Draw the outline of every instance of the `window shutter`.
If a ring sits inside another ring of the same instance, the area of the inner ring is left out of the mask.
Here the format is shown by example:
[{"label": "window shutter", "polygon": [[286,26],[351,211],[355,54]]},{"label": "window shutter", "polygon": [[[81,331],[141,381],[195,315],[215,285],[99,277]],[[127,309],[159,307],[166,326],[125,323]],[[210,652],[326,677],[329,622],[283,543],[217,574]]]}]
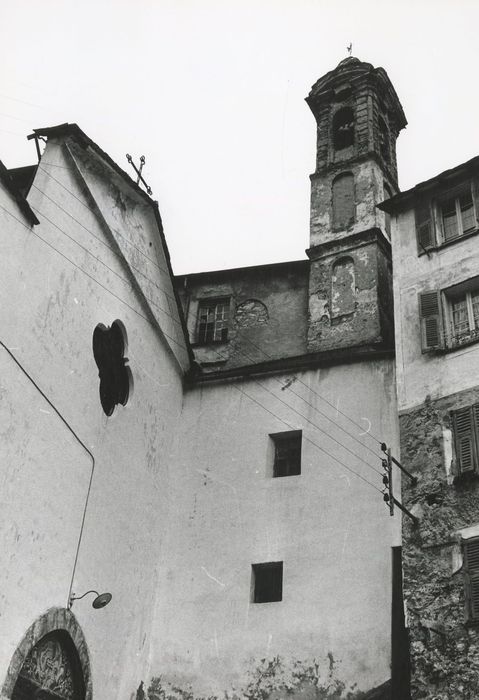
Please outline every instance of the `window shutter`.
[{"label": "window shutter", "polygon": [[470,620],[479,620],[479,539],[475,538],[464,542],[464,550],[466,570],[466,575],[465,579],[467,604]]},{"label": "window shutter", "polygon": [[415,210],[416,230],[418,244],[420,249],[427,249],[435,246],[436,242],[435,236],[434,223],[431,214],[430,200],[427,200],[416,204]]},{"label": "window shutter", "polygon": [[440,292],[435,290],[419,294],[419,305],[421,321],[422,349],[424,353],[442,346],[442,324],[440,302]]},{"label": "window shutter", "polygon": [[460,474],[474,471],[475,467],[474,422],[477,416],[473,414],[473,407],[467,407],[457,410],[454,414],[454,425],[456,449],[456,458],[458,462]]},{"label": "window shutter", "polygon": [[471,184],[472,194],[475,210],[475,217],[477,226],[479,229],[479,183],[477,179],[474,179]]}]

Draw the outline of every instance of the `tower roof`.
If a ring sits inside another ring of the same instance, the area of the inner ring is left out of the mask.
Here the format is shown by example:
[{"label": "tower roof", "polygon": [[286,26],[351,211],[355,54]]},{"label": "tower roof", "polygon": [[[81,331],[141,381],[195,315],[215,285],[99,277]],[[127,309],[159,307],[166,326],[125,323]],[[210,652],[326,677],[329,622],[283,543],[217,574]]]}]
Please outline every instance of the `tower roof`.
[{"label": "tower roof", "polygon": [[306,100],[314,115],[316,116],[322,104],[327,101],[331,101],[332,97],[347,91],[354,91],[361,85],[368,84],[376,90],[384,99],[388,107],[396,116],[398,131],[405,127],[407,122],[404,112],[396,92],[386,72],[382,67],[376,68],[370,63],[364,62],[355,57],[351,56],[344,59],[333,69],[317,80],[313,86]]}]

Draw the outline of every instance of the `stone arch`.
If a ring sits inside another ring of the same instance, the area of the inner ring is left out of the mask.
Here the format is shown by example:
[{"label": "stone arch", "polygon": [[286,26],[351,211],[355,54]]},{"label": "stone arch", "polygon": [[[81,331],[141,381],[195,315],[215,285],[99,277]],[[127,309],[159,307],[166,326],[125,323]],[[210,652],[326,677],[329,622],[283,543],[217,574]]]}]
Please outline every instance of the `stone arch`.
[{"label": "stone arch", "polygon": [[347,256],[338,258],[333,264],[331,271],[331,317],[333,318],[353,313],[356,308],[356,294],[355,271],[354,261],[352,257]]},{"label": "stone arch", "polygon": [[347,228],[354,223],[356,206],[355,204],[354,175],[350,172],[344,172],[335,177],[332,183],[332,209],[333,229],[338,230]]},{"label": "stone arch", "polygon": [[69,662],[72,666],[77,685],[70,696],[66,695],[69,700],[92,700],[92,683],[89,657],[87,645],[82,631],[73,613],[65,608],[51,608],[48,612],[41,616],[30,626],[17,648],[12,657],[2,689],[0,700],[11,700],[18,680],[26,662],[28,667],[36,650],[51,646],[49,651],[51,654],[54,642],[61,647],[69,658]]},{"label": "stone arch", "polygon": [[236,310],[235,319],[238,327],[243,328],[253,327],[267,324],[269,320],[269,314],[266,305],[258,299],[249,299],[237,305]]},{"label": "stone arch", "polygon": [[353,109],[350,107],[346,106],[341,108],[334,114],[333,121],[333,145],[335,150],[341,150],[350,146],[354,145],[355,137],[355,121]]}]

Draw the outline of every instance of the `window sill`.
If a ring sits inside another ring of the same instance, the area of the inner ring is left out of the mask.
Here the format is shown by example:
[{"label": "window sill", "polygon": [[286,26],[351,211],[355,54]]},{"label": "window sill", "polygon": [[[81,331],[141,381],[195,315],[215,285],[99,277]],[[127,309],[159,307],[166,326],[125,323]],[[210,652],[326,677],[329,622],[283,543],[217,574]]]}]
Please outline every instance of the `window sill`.
[{"label": "window sill", "polygon": [[443,249],[458,243],[479,234],[479,227],[474,230],[462,235],[448,241],[445,241],[430,247],[426,249],[418,248],[418,257],[425,255],[427,255],[431,252],[439,252]]},{"label": "window sill", "polygon": [[446,345],[442,350],[443,353],[451,353],[479,342],[479,333],[476,333],[472,336],[468,335],[461,339],[457,341],[446,341]]},{"label": "window sill", "polygon": [[207,348],[213,346],[217,347],[222,345],[224,346],[228,345],[229,341],[230,340],[218,340],[214,341],[202,342],[197,342],[191,343],[191,347],[194,348],[199,348],[203,347]]}]

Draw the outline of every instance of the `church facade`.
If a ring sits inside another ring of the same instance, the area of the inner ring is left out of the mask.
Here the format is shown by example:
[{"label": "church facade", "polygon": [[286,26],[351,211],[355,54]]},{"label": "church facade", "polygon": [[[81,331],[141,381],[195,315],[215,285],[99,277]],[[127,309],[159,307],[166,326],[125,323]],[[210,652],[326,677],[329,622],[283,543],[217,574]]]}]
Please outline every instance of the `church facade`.
[{"label": "church facade", "polygon": [[[412,312],[397,304],[404,278],[429,263],[433,246],[411,267],[401,251],[412,216],[396,212],[410,206],[397,187],[396,140],[407,119],[385,70],[349,57],[315,83],[306,99],[317,124],[316,170],[311,176],[311,224],[305,260],[174,277],[157,204],[75,124],[34,130],[40,160],[35,167],[0,171],[2,263],[1,302],[2,479],[3,487],[0,677],[2,700],[29,698],[149,700],[246,697],[256,700],[288,694],[320,698],[406,698],[409,691],[402,591],[401,518],[391,518],[383,492],[400,494],[399,471],[384,472],[385,450],[402,459],[413,449],[409,411],[424,403],[425,360],[433,385],[435,354],[415,356],[401,365],[396,386],[396,350],[415,343],[401,334]],[[407,606],[414,598],[414,567],[421,560],[414,529],[404,523],[405,598],[413,642],[418,628]],[[446,406],[460,422],[464,403],[475,416],[468,371],[446,388],[449,396],[465,390],[468,396]],[[464,298],[474,332],[474,284],[466,281],[446,298]],[[448,286],[438,266],[435,290]],[[451,455],[455,438],[444,432]],[[459,218],[466,206],[458,193]],[[397,388],[402,429],[401,456]],[[431,269],[420,272],[431,283]]]}]

